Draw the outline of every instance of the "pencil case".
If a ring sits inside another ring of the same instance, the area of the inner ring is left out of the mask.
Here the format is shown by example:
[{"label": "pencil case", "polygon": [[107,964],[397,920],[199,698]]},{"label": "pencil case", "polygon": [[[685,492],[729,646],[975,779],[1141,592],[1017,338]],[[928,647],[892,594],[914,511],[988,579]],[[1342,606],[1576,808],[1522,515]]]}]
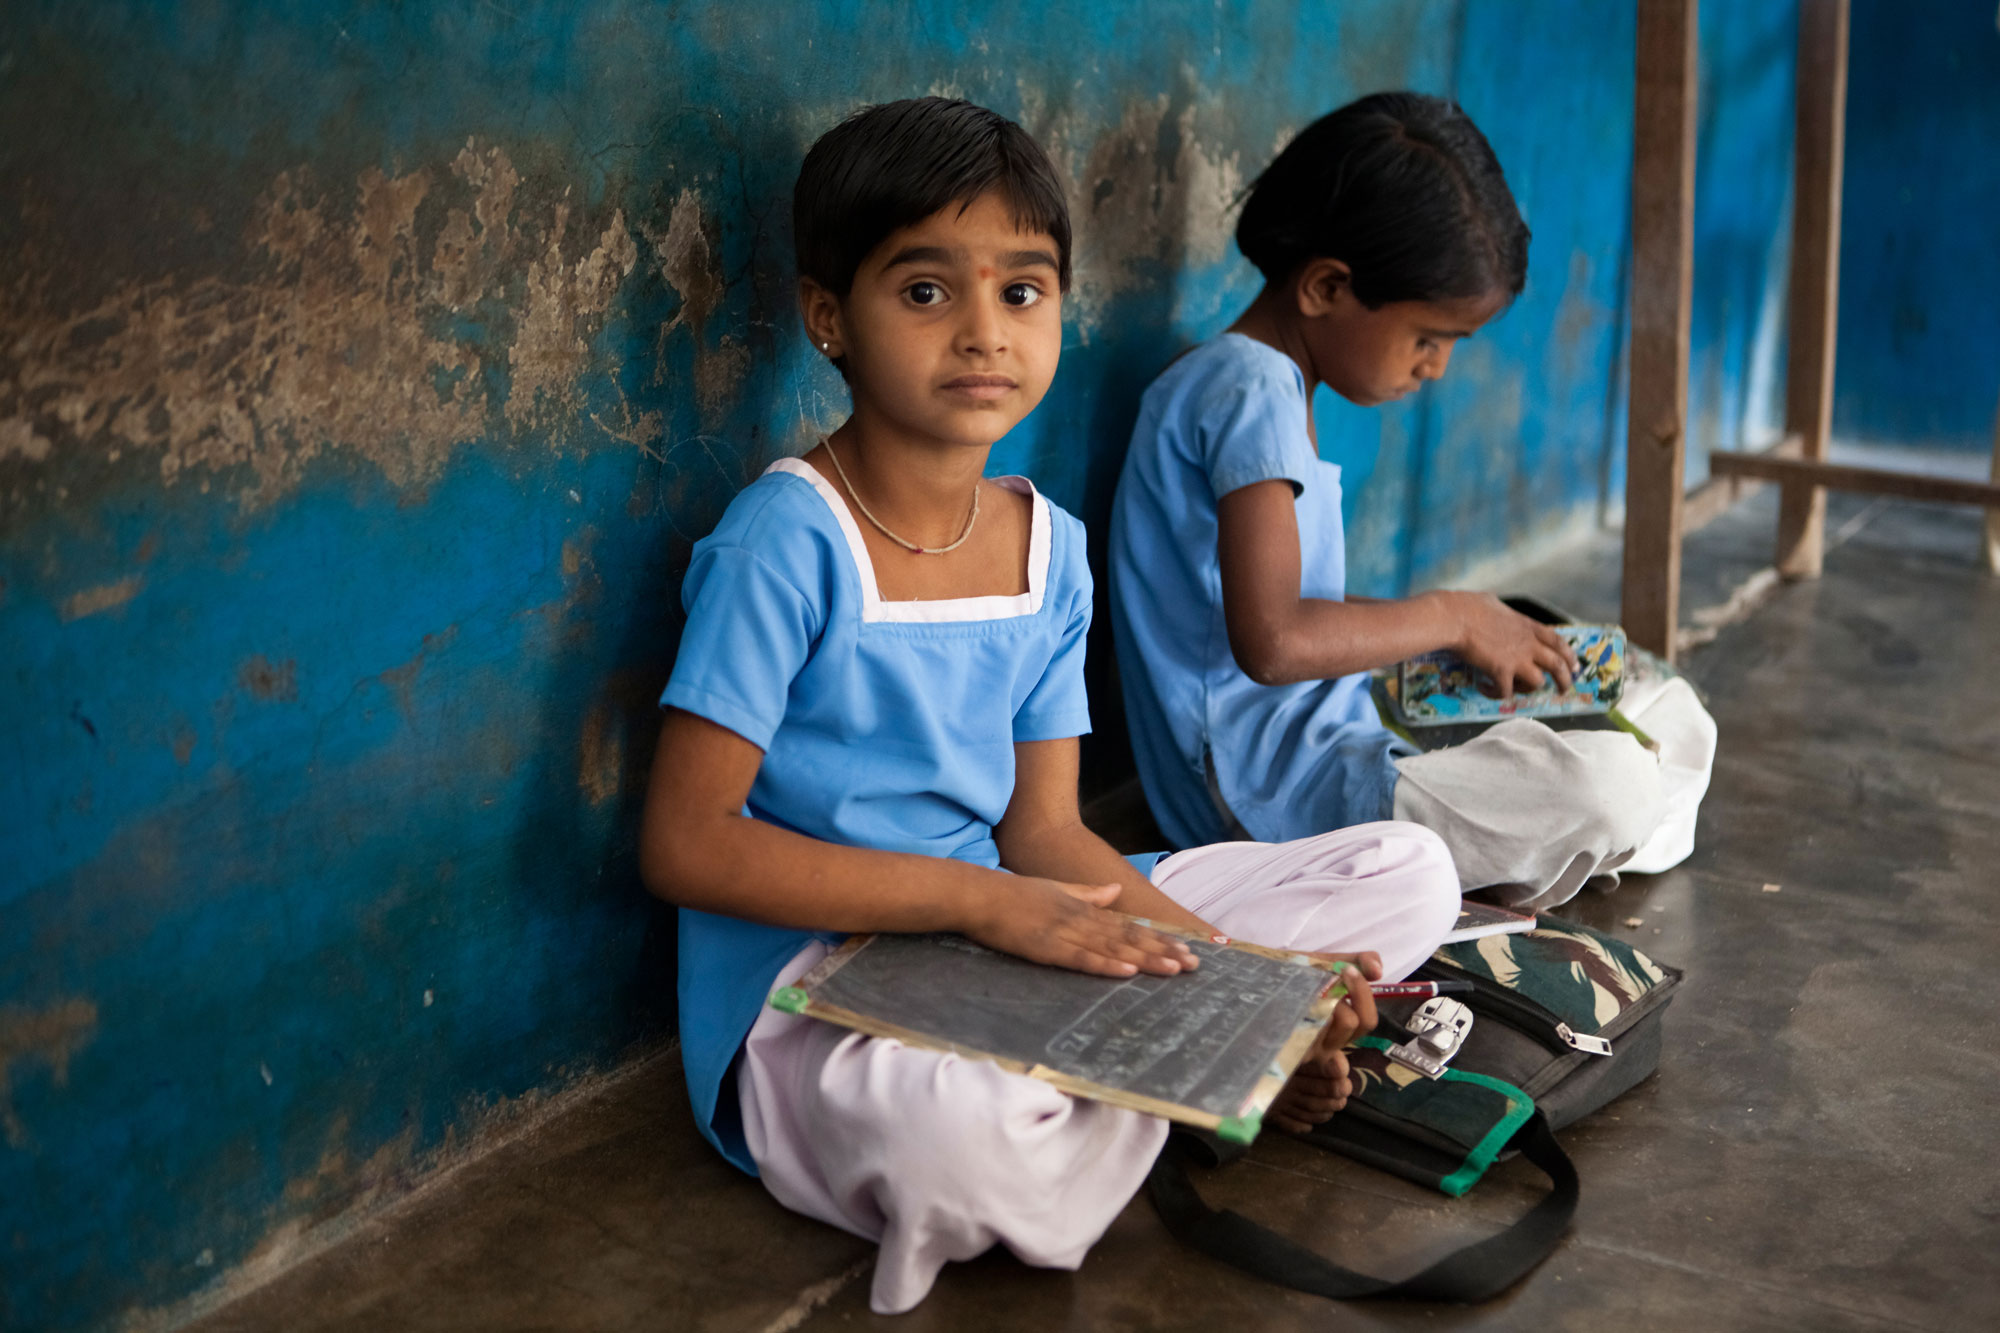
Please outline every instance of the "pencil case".
[{"label": "pencil case", "polygon": [[1616,706],[1622,696],[1627,652],[1625,632],[1618,626],[1561,624],[1552,627],[1569,643],[1579,662],[1571,688],[1563,690],[1552,679],[1539,689],[1518,693],[1504,700],[1483,692],[1484,675],[1458,655],[1443,650],[1404,660],[1397,673],[1394,700],[1400,719],[1411,728],[1492,721],[1513,717],[1543,718],[1603,714]]}]

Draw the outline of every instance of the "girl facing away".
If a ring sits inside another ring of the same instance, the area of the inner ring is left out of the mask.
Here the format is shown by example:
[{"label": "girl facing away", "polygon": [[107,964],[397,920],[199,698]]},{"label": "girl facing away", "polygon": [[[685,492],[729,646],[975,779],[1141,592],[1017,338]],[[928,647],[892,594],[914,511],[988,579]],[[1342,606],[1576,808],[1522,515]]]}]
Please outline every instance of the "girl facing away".
[{"label": "girl facing away", "polygon": [[1385,729],[1371,699],[1367,671],[1437,648],[1459,652],[1508,694],[1554,677],[1567,686],[1576,664],[1562,638],[1487,594],[1438,590],[1395,602],[1346,596],[1339,468],[1318,458],[1310,402],[1320,384],[1364,407],[1400,399],[1445,374],[1454,346],[1498,315],[1524,287],[1529,236],[1488,141],[1453,103],[1415,93],[1370,95],[1311,124],[1255,182],[1236,231],[1239,247],[1266,279],[1262,291],[1227,332],[1176,360],[1146,391],[1114,501],[1109,557],[1114,631],[1134,750],[1150,806],[1169,841],[1183,847],[1233,836],[1278,841],[1393,817],[1436,830],[1451,849],[1465,890],[1485,889],[1514,906],[1553,906],[1618,867],[1660,871],[1686,857],[1713,753],[1715,727],[1684,680],[1626,703],[1663,747],[1667,768],[1624,732],[1557,732],[1532,719],[1503,721],[1469,744],[1423,755]]},{"label": "girl facing away", "polygon": [[943,1265],[1003,1243],[1029,1264],[1073,1268],[1140,1185],[1167,1132],[1164,1121],[1070,1096],[987,1064],[871,1038],[766,1006],[771,989],[800,977],[849,931],[954,931],[1022,958],[1116,978],[1195,967],[1185,945],[1129,919],[1133,915],[1346,959],[1353,995],[1266,1120],[1304,1130],[1338,1110],[1350,1090],[1340,1045],[1375,1022],[1365,979],[1403,976],[1431,953],[1456,918],[1457,880],[1440,839],[1414,824],[1379,823],[1273,845],[1234,843],[1182,852],[1149,865],[1128,861],[1082,825],[1077,808],[1077,737],[1089,728],[1081,665],[1092,600],[1081,525],[1018,477],[984,478],[989,448],[1038,404],[1056,371],[1072,235],[1060,184],[1039,147],[1014,123],[967,103],[929,98],[868,108],[829,132],[807,154],[793,197],[801,313],[813,345],[840,369],[852,393],[851,417],[801,458],[779,460],[732,501],[713,533],[696,546],[681,594],[688,620],[670,681],[642,830],[642,873],[653,892],[680,907],[680,1023],[688,1089],[702,1133],[787,1207],[881,1242],[870,1302],[881,1313],[915,1306]]}]

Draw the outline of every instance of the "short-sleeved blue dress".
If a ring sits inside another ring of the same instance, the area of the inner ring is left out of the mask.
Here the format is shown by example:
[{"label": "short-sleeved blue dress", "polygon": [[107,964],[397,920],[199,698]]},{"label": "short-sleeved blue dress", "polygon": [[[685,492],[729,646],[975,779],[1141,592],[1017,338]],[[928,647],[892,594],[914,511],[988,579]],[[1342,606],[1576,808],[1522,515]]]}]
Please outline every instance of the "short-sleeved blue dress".
[{"label": "short-sleeved blue dress", "polygon": [[[1013,796],[1015,742],[1075,737],[1090,730],[1082,667],[1093,598],[1082,526],[1019,478],[998,479],[1034,501],[1026,594],[926,602],[882,601],[861,535],[845,504],[820,473],[799,459],[777,461],[732,501],[712,534],[696,545],[682,593],[688,621],[662,704],[700,715],[744,737],[765,752],[745,813],[814,838],[858,846],[999,865],[992,831]],[[682,908],[678,989],[684,1065],[698,1124],[729,1160],[754,1174],[728,1072],[776,976],[815,935]]]},{"label": "short-sleeved blue dress", "polygon": [[1175,361],[1146,391],[1115,496],[1110,537],[1110,585],[1114,635],[1134,753],[1151,809],[1170,842],[1184,848],[1244,835],[1276,843],[1392,816],[1397,758],[1417,752],[1383,727],[1372,705],[1366,673],[1274,687],[1255,683],[1236,662],[1227,636],[1218,557],[1218,498],[1252,483],[1283,478],[1295,489],[1304,597],[1340,600],[1345,597],[1340,468],[1319,458],[1309,435],[1304,379],[1293,360],[1266,344],[1230,332]]}]

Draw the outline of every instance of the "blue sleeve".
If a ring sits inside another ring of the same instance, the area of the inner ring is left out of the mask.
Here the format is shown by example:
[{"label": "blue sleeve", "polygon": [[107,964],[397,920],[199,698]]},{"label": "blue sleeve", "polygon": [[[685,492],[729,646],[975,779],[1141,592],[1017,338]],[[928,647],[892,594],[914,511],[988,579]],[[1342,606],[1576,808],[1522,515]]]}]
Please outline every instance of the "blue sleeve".
[{"label": "blue sleeve", "polygon": [[1053,561],[1047,597],[1063,603],[1047,609],[1059,618],[1055,648],[1044,671],[1013,716],[1013,739],[1018,742],[1071,738],[1087,734],[1091,729],[1084,675],[1086,641],[1092,615],[1092,582],[1085,556],[1081,524],[1066,515],[1060,515],[1052,509],[1052,518],[1066,527],[1059,545],[1060,577]]},{"label": "blue sleeve", "polygon": [[672,674],[660,702],[712,720],[766,751],[785,716],[791,683],[808,660],[820,629],[820,617],[811,599],[768,562],[740,545],[703,543],[698,545],[683,585],[682,597],[688,618]]},{"label": "blue sleeve", "polygon": [[1212,493],[1217,499],[1249,484],[1281,478],[1292,483],[1295,495],[1304,489],[1315,454],[1311,447],[1306,402],[1298,386],[1270,376],[1253,374],[1218,385],[1198,406],[1197,427],[1201,450]]}]

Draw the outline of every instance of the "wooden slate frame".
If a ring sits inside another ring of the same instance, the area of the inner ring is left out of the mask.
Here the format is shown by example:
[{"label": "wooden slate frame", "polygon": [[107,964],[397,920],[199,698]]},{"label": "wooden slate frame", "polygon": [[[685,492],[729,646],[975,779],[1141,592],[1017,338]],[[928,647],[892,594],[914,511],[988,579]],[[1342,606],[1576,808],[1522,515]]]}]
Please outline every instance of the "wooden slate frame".
[{"label": "wooden slate frame", "polygon": [[[851,937],[791,986],[776,989],[768,1002],[784,1011],[830,1022],[871,1036],[896,1040],[913,1047],[950,1053],[996,1065],[1011,1073],[1040,1080],[1068,1094],[1212,1131],[1227,1141],[1248,1144],[1258,1135],[1263,1116],[1324,1029],[1346,988],[1334,980],[1321,991],[1258,1081],[1238,1115],[1223,1116],[1082,1079],[1038,1063],[1033,1064],[970,1047],[815,999],[813,991],[876,937],[866,934]],[[1270,958],[1300,963],[1333,975],[1341,966],[1300,953],[1231,940],[1224,947]],[[1210,942],[1208,935],[1157,922],[1132,918],[1163,934]]]}]

